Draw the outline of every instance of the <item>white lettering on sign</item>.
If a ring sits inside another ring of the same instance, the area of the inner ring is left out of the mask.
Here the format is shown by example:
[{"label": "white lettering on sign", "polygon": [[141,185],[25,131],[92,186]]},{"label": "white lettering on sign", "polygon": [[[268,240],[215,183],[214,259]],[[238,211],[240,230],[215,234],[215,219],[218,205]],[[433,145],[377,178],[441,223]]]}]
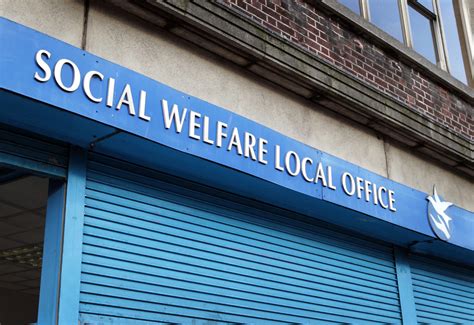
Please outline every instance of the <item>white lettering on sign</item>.
[{"label": "white lettering on sign", "polygon": [[84,77],[83,88],[86,95],[90,100],[94,102],[99,103],[102,101],[102,97],[96,97],[92,94],[90,86],[91,81],[94,76],[95,76],[102,81],[104,78],[103,74],[97,71],[89,71]]},{"label": "white lettering on sign", "polygon": [[45,50],[39,50],[36,54],[35,58],[36,62],[41,69],[43,70],[44,75],[42,78],[38,72],[35,72],[34,76],[35,80],[39,81],[40,82],[47,82],[51,77],[51,69],[48,64],[44,61],[42,56],[45,55],[49,60],[51,56],[51,53]]},{"label": "white lettering on sign", "polygon": [[314,181],[314,178],[312,178],[308,176],[307,167],[308,163],[310,165],[314,164],[312,159],[308,157],[304,157],[301,162],[302,166],[301,170],[303,178],[308,182],[310,183]]},{"label": "white lettering on sign", "polygon": [[[350,196],[354,195],[355,191],[356,191],[355,186],[355,182],[353,177],[350,173],[346,172],[345,171],[342,175],[342,186],[345,193]],[[349,181],[349,186],[348,184]]]},{"label": "white lettering on sign", "polygon": [[[80,85],[80,81],[81,77],[79,69],[75,63],[69,60],[65,59],[60,59],[56,64],[54,68],[54,79],[61,89],[67,92],[73,92],[78,89]],[[69,65],[72,69],[72,81],[70,86],[65,85],[62,78],[63,74],[63,69],[65,65]]]},{"label": "white lettering on sign", "polygon": [[238,128],[234,127],[233,130],[231,134],[229,143],[227,147],[227,151],[231,151],[234,146],[238,155],[242,155],[242,148],[240,139],[239,134]]},{"label": "white lettering on sign", "polygon": [[188,136],[193,139],[198,140],[200,140],[201,136],[196,134],[196,130],[201,128],[201,125],[196,121],[201,118],[201,114],[198,113],[194,111],[190,111],[190,117],[189,122],[190,120],[189,127],[189,131]]},{"label": "white lettering on sign", "polygon": [[265,156],[268,152],[269,151],[265,148],[268,142],[267,140],[263,138],[259,138],[258,143],[258,162],[265,165],[268,164],[268,161],[264,158]]},{"label": "white lettering on sign", "polygon": [[146,121],[150,121],[151,117],[147,115],[146,114],[146,92],[142,90],[140,91],[139,106],[139,118],[140,118]]},{"label": "white lettering on sign", "polygon": [[[78,90],[82,83],[82,88],[87,98],[92,102],[97,104],[102,102],[103,98],[93,94],[91,82],[94,78],[101,82],[104,80],[104,75],[98,71],[92,70],[85,73],[83,79],[79,67],[72,61],[64,58],[57,61],[52,69],[48,62],[52,57],[51,53],[43,49],[37,52],[35,56],[36,63],[42,71],[42,73],[34,72],[34,79],[43,83],[49,81],[53,75],[54,80],[61,90],[72,93]],[[115,104],[116,110],[120,110],[123,106],[127,106],[128,113],[132,116],[136,115],[135,107],[137,106],[139,111],[138,117],[148,123],[152,118],[146,114],[146,91],[140,90],[138,103],[134,101],[132,87],[128,84],[126,84],[118,100]],[[115,88],[116,80],[110,77],[108,80],[106,98],[106,106],[113,107],[115,98]],[[67,69],[71,75],[65,82],[65,75],[68,74]]]},{"label": "white lettering on sign", "polygon": [[352,196],[357,193],[357,198],[360,199],[364,198],[367,203],[372,201],[374,205],[380,205],[383,209],[388,209],[395,212],[397,210],[394,206],[395,201],[394,196],[395,192],[391,190],[387,191],[387,190],[384,186],[377,187],[377,185],[363,178],[359,177],[354,177],[348,172],[344,172],[341,177],[341,181],[344,193],[348,195],[348,196]]},{"label": "white lettering on sign", "polygon": [[204,124],[203,129],[203,142],[209,144],[209,145],[213,145],[214,144],[214,140],[210,139],[209,136],[209,118],[208,116],[204,116],[203,123]]},{"label": "white lettering on sign", "polygon": [[228,125],[226,123],[219,121],[217,123],[217,130],[216,141],[216,145],[218,148],[222,147],[222,143],[223,139],[227,138],[227,133],[224,132],[224,129],[227,129]]},{"label": "white lettering on sign", "polygon": [[[354,175],[347,171],[341,171],[340,176],[334,175],[332,166],[317,158],[304,155],[281,144],[270,144],[268,140],[253,133],[248,130],[241,130],[232,124],[231,118],[226,122],[216,119],[190,107],[181,107],[176,103],[170,102],[165,98],[161,98],[161,110],[157,107],[151,107],[149,113],[154,108],[161,112],[163,132],[173,129],[178,136],[186,136],[190,139],[207,144],[231,155],[237,155],[244,159],[248,159],[249,164],[257,163],[263,165],[273,164],[274,172],[285,174],[293,179],[300,179],[307,184],[318,185],[336,192],[339,184],[344,194],[366,203],[375,205],[393,212],[398,211],[395,207],[395,191],[359,175]],[[99,71],[93,70],[88,71],[84,74],[76,63],[68,59],[62,58],[53,63],[53,55],[46,50],[42,49],[35,54],[35,61],[41,71],[34,72],[33,78],[40,83],[46,83],[52,79],[63,92],[72,93],[82,88],[86,98],[95,105],[103,105],[106,110],[110,112],[126,110],[128,118],[138,118],[145,123],[150,122],[153,115],[147,115],[147,92],[142,89],[137,92],[130,83],[125,83],[120,93],[116,94],[117,80],[110,76],[106,76]]]},{"label": "white lettering on sign", "polygon": [[119,100],[116,107],[116,110],[120,110],[121,108],[124,104],[128,106],[129,114],[133,116],[135,115],[135,110],[134,106],[133,97],[131,90],[130,84],[126,84]]},{"label": "white lettering on sign", "polygon": [[113,106],[115,87],[115,79],[113,78],[109,78],[107,92],[107,97],[106,104],[108,107],[112,107]]},{"label": "white lettering on sign", "polygon": [[182,111],[182,115],[180,116],[179,117],[178,105],[176,104],[175,103],[172,107],[171,113],[169,112],[168,103],[164,98],[162,101],[162,105],[164,124],[166,129],[169,129],[171,127],[171,123],[175,125],[175,129],[177,133],[181,133],[184,123],[185,118],[187,113],[187,109],[185,107]]}]

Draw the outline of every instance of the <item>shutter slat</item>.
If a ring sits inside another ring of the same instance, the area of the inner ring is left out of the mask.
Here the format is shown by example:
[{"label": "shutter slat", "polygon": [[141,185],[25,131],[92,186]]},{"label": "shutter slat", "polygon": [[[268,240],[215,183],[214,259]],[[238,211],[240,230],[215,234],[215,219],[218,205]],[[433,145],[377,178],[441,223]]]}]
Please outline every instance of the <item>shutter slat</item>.
[{"label": "shutter slat", "polygon": [[[399,306],[391,304],[390,300],[368,295],[364,296],[360,294],[356,297],[344,296],[339,293],[331,293],[320,290],[316,291],[310,288],[293,285],[289,285],[264,279],[255,279],[250,277],[238,276],[222,272],[212,272],[212,275],[203,276],[201,273],[194,273],[188,268],[184,274],[182,269],[174,268],[169,268],[160,265],[156,266],[150,265],[145,266],[114,259],[109,259],[91,255],[84,255],[83,273],[102,275],[108,275],[114,277],[154,283],[158,276],[161,280],[177,280],[181,282],[186,282],[193,283],[199,286],[211,286],[213,292],[216,288],[231,292],[233,291],[246,293],[255,296],[262,295],[270,297],[284,298],[295,302],[312,303],[316,302],[320,303],[327,300],[331,300],[337,303],[342,303],[341,306],[345,304],[374,307],[392,312],[399,312]],[[134,273],[126,272],[129,270],[134,270]]]},{"label": "shutter slat", "polygon": [[413,283],[413,287],[418,321],[429,323],[464,323],[469,324],[474,323],[474,271],[431,260],[424,257],[412,256],[410,262],[412,271]]},{"label": "shutter slat", "polygon": [[[218,245],[232,245],[232,249],[237,250],[241,248],[269,258],[286,259],[290,258],[292,263],[304,264],[309,267],[319,267],[325,265],[337,274],[341,268],[354,273],[355,278],[365,274],[378,276],[378,281],[391,285],[394,283],[393,268],[385,268],[360,260],[313,247],[299,247],[293,243],[280,238],[274,249],[270,248],[268,236],[262,235],[258,236],[246,231],[242,231],[238,234],[232,234],[229,230],[221,228],[219,224],[205,224],[187,215],[179,215],[162,210],[160,214],[151,214],[141,211],[137,211],[127,208],[121,208],[116,205],[110,207],[114,212],[104,211],[104,204],[89,201],[89,206],[95,209],[86,208],[86,214],[96,219],[126,224],[130,224],[139,229],[153,229],[158,232],[172,234],[182,237],[190,237],[194,240],[207,242],[211,240]],[[156,218],[160,218],[160,223],[156,222]],[[131,216],[133,220],[127,220]]]},{"label": "shutter slat", "polygon": [[81,318],[84,322],[105,318],[157,322],[206,323],[287,324],[291,323],[312,324],[339,323],[401,323],[400,309],[392,248],[379,242],[373,242],[341,232],[336,229],[301,216],[294,217],[243,204],[244,200],[227,201],[202,192],[195,192],[164,180],[158,173],[135,166],[128,168],[123,164],[93,154],[89,163],[86,198],[81,285]]}]

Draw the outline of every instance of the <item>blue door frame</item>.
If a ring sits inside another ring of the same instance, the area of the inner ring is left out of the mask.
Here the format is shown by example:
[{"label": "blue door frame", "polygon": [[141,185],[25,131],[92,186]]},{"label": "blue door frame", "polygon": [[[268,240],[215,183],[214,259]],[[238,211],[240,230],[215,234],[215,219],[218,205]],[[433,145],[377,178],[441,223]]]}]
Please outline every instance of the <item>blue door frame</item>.
[{"label": "blue door frame", "polygon": [[38,314],[38,325],[63,324],[76,324],[79,317],[80,268],[82,249],[82,232],[84,212],[86,168],[86,151],[76,147],[71,147],[66,180],[50,179],[47,207],[43,254],[43,263],[41,277],[40,298]]},{"label": "blue door frame", "polygon": [[55,324],[57,317],[57,311],[59,300],[59,286],[61,253],[62,231],[62,222],[64,215],[64,206],[66,191],[66,184],[64,180],[51,179],[49,183],[45,228],[44,233],[44,240],[40,292],[40,297],[38,311],[38,324]]}]

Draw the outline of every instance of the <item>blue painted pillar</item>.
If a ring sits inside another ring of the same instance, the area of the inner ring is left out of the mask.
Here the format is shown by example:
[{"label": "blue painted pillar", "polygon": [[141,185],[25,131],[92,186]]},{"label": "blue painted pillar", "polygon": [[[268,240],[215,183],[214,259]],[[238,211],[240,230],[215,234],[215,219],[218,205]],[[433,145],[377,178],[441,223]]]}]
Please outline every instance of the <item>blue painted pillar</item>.
[{"label": "blue painted pillar", "polygon": [[65,207],[63,233],[63,240],[62,255],[61,272],[59,292],[59,303],[57,324],[78,324],[79,312],[80,279],[81,271],[82,243],[83,234],[86,175],[87,151],[76,147],[71,147],[68,168]]},{"label": "blue painted pillar", "polygon": [[406,251],[402,250],[401,248],[395,247],[394,250],[397,279],[400,304],[401,307],[402,319],[403,324],[417,324],[416,309],[414,296],[412,283],[412,279],[410,267]]},{"label": "blue painted pillar", "polygon": [[45,224],[42,264],[40,294],[38,314],[38,324],[55,324],[57,319],[57,314],[59,299],[59,284],[61,260],[62,224],[66,192],[66,184],[64,180],[51,179],[49,183],[48,196]]}]

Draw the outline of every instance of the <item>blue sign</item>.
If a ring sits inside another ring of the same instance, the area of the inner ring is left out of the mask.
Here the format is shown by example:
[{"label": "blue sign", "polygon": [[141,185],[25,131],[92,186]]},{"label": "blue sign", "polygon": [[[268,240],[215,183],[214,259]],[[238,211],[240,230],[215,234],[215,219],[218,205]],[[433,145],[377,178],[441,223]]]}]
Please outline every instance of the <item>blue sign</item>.
[{"label": "blue sign", "polygon": [[[144,76],[67,44],[5,19],[0,19],[0,88],[25,96],[102,123],[163,145],[234,169],[322,201],[333,203],[432,237],[436,236],[459,246],[474,250],[474,214],[458,207],[442,204],[436,192],[433,199],[427,200],[427,194],[397,183],[350,163],[310,147],[229,111],[188,95]],[[442,224],[449,229],[449,236],[445,234]],[[447,222],[442,213],[452,219]]]}]

